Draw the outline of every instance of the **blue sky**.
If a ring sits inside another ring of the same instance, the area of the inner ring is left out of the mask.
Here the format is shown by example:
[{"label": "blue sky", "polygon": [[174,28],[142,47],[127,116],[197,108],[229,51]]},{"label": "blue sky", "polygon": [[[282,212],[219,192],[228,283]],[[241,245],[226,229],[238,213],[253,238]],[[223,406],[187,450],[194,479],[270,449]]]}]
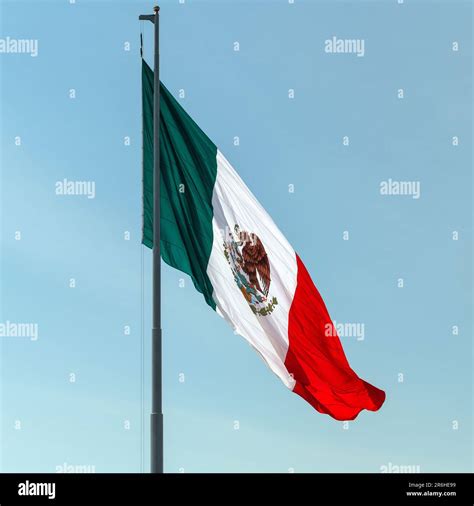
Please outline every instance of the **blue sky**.
[{"label": "blue sky", "polygon": [[[380,472],[383,465],[414,465],[427,472],[472,472],[472,5],[466,1],[306,1],[270,0],[265,2],[168,0],[161,3],[161,79],[176,97],[184,89],[182,104],[232,163],[306,263],[335,321],[364,324],[365,338],[340,337],[351,365],[360,376],[387,392],[387,401],[378,413],[363,413],[347,426],[319,413],[281,384],[251,348],[208,308],[187,277],[163,264],[165,471],[178,472]],[[146,59],[152,61],[152,26],[138,21],[138,15],[151,12],[151,1],[0,1],[0,38],[37,39],[39,54],[0,54],[1,90],[1,322],[30,322],[38,324],[38,339],[0,336],[1,470],[54,472],[61,464],[92,466],[96,472],[147,472],[150,368],[151,254],[140,245],[141,209],[141,113],[139,35],[143,29]],[[380,182],[389,180],[420,182],[420,198],[380,195]],[[55,184],[63,179],[95,182],[96,197],[56,195]],[[364,39],[365,55],[325,53],[326,39]]]}]

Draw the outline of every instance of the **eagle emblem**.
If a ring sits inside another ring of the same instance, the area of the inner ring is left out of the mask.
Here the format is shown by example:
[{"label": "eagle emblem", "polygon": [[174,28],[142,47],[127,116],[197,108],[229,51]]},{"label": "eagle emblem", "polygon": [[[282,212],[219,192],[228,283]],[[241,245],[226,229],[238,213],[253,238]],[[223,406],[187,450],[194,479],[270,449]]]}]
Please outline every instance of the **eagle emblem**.
[{"label": "eagle emblem", "polygon": [[229,231],[224,241],[224,254],[231,268],[236,284],[255,315],[266,316],[272,313],[278,303],[277,298],[268,296],[271,282],[271,272],[270,265],[266,251],[260,239],[256,234],[245,231],[241,231],[238,225],[235,225],[234,232]]}]

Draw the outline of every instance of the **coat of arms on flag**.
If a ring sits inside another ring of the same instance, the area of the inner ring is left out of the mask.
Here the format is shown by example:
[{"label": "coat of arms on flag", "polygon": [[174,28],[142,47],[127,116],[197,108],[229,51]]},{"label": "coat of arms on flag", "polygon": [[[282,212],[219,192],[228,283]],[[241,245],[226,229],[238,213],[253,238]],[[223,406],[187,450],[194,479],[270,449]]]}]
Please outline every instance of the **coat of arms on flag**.
[{"label": "coat of arms on flag", "polygon": [[224,247],[224,254],[231,268],[236,283],[254,314],[264,316],[271,314],[279,302],[276,297],[269,298],[269,291],[271,280],[271,272],[268,257],[264,247],[259,237],[254,233],[240,230],[239,226],[236,224],[234,228],[235,234],[230,230],[223,245]]}]

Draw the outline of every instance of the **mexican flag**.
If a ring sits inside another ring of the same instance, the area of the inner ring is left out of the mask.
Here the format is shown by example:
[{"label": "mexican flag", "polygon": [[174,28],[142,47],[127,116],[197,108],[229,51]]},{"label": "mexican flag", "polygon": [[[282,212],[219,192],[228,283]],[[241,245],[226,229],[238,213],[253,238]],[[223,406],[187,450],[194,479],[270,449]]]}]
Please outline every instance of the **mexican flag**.
[{"label": "mexican flag", "polygon": [[[207,304],[229,323],[236,332],[248,341],[285,386],[301,396],[317,410],[339,420],[352,420],[364,409],[375,411],[384,403],[385,393],[361,379],[350,367],[331,319],[324,303],[301,259],[225,157],[173,97],[162,83],[160,93],[161,246],[161,255],[165,262],[190,276],[196,289],[202,293]],[[153,239],[153,72],[143,60],[142,71],[144,158],[143,191],[144,212],[143,221],[143,244],[152,248]]]}]

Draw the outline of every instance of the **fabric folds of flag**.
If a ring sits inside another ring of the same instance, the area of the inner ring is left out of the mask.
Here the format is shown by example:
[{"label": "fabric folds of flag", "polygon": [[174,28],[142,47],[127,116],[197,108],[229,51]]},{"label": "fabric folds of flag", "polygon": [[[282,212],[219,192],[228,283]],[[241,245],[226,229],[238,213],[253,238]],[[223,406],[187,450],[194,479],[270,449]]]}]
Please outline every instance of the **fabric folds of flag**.
[{"label": "fabric folds of flag", "polygon": [[[300,258],[224,156],[172,96],[162,83],[160,89],[161,251],[164,262],[190,275],[196,289],[202,293],[208,305],[229,322],[235,331],[246,339],[287,387],[302,397],[317,410],[339,420],[353,420],[362,409],[377,411],[384,402],[385,393],[358,377],[349,365],[325,304]],[[142,66],[143,118],[143,205],[143,244],[153,247],[153,72],[144,60]]]}]

